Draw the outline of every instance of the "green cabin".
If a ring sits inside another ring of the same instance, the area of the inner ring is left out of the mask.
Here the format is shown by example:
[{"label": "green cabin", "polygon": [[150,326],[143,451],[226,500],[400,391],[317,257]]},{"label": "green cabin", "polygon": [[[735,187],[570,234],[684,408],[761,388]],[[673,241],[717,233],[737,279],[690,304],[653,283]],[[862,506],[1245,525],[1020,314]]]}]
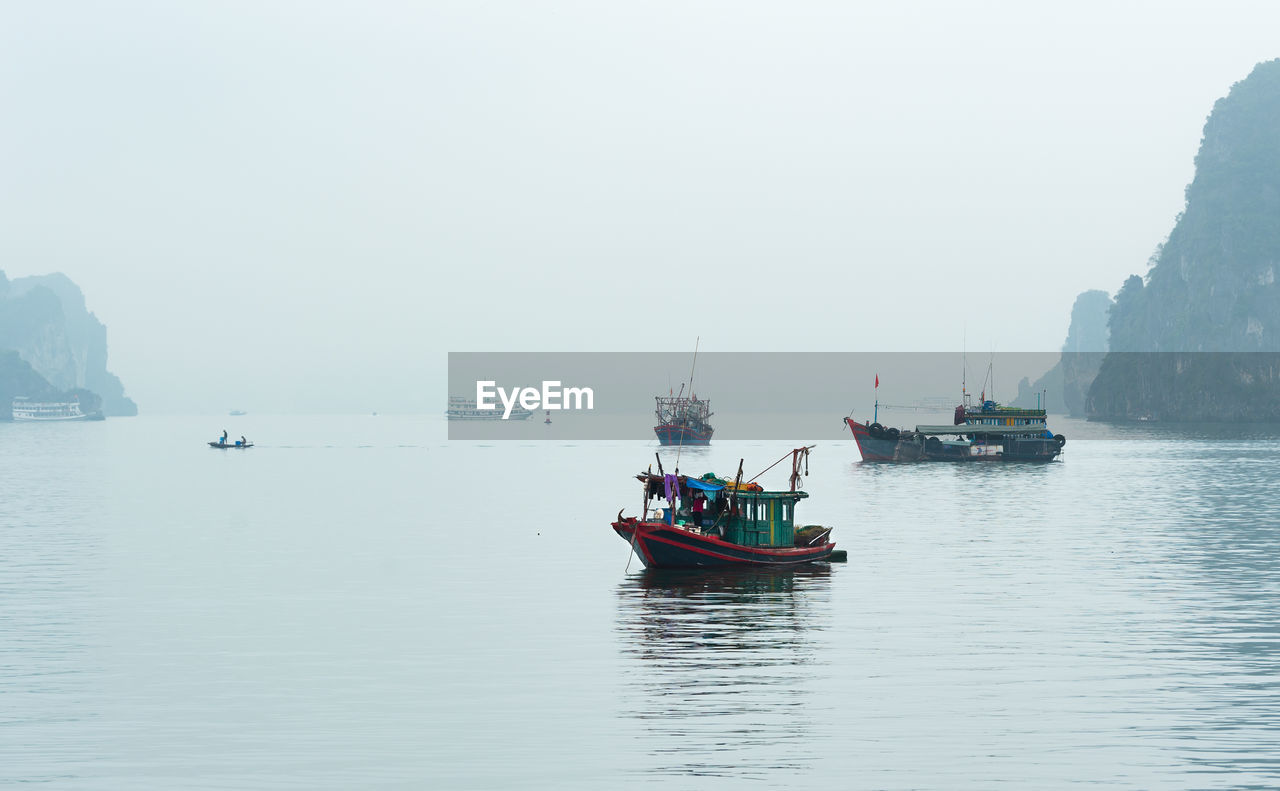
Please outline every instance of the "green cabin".
[{"label": "green cabin", "polygon": [[[805,491],[763,491],[756,485],[739,489],[735,495],[733,487],[710,473],[699,479],[688,476],[665,476],[646,472],[636,476],[645,486],[645,513],[649,514],[649,503],[656,499],[660,501],[673,494],[680,504],[677,508],[653,508],[654,520],[722,538],[727,542],[751,547],[790,547],[795,545],[796,535],[795,507],[798,501],[809,496]],[[696,499],[701,499],[702,509],[699,514],[693,506]],[[672,488],[672,481],[678,482],[677,490]]]},{"label": "green cabin", "polygon": [[[768,491],[740,491],[737,495],[737,508],[724,516],[725,540],[747,546],[792,546],[795,538],[795,505],[801,499],[808,498],[808,493],[801,491],[772,492]],[[727,499],[731,494],[726,491],[720,494]]]}]

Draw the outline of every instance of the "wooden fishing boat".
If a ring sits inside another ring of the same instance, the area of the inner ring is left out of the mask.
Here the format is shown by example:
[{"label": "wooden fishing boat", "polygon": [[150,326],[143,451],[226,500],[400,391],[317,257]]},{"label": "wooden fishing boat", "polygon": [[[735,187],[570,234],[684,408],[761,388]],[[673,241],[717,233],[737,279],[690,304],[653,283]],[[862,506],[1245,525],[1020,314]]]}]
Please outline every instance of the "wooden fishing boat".
[{"label": "wooden fishing boat", "polygon": [[[681,384],[679,393],[673,394],[670,389],[668,397],[655,396],[656,407],[655,414],[659,424],[653,428],[662,446],[708,446],[715,429],[708,423],[712,414],[709,399],[699,399],[693,389],[693,377],[696,367],[699,338],[695,345],[693,364],[688,382]],[[683,396],[686,387],[691,396]]]},{"label": "wooden fishing boat", "polygon": [[695,394],[688,397],[679,396],[663,397],[655,397],[656,403],[655,414],[659,422],[654,428],[660,444],[664,446],[680,445],[693,446],[708,446],[715,429],[708,422],[711,414],[709,400],[699,400]]},{"label": "wooden fishing boat", "polygon": [[[628,543],[648,568],[714,568],[738,566],[781,567],[825,560],[836,547],[830,540],[831,529],[815,526],[796,530],[795,505],[810,495],[799,489],[801,463],[807,464],[808,447],[790,451],[792,461],[791,489],[787,491],[767,491],[756,485],[743,484],[741,463],[733,483],[708,474],[701,479],[663,472],[660,458],[658,475],[648,471],[636,476],[644,488],[644,506],[640,517],[623,518],[621,510],[611,528]],[[655,499],[667,502],[667,507],[649,508]]]},{"label": "wooden fishing boat", "polygon": [[1067,439],[1061,434],[1054,435],[1046,426],[1046,410],[1005,407],[988,400],[976,407],[963,405],[956,408],[954,425],[917,425],[914,430],[886,427],[877,422],[860,423],[847,416],[844,421],[852,433],[864,461],[1053,461],[1062,451]]},{"label": "wooden fishing boat", "polygon": [[986,398],[985,387],[976,406],[970,402],[971,396],[962,382],[962,404],[955,408],[953,425],[918,425],[912,429],[883,426],[878,420],[878,398],[879,378],[877,373],[875,380],[876,397],[874,418],[860,423],[849,416],[842,420],[852,433],[862,458],[865,462],[966,461],[1051,461],[1060,455],[1066,443],[1065,435],[1052,433],[1047,426],[1047,411],[1039,405],[1035,408],[1008,407]]}]

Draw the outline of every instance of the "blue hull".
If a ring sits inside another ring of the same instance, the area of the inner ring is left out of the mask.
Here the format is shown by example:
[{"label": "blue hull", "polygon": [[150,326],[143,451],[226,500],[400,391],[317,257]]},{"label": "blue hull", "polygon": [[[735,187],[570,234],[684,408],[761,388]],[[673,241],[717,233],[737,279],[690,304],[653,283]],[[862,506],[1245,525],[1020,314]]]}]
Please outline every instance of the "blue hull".
[{"label": "blue hull", "polygon": [[689,446],[705,446],[709,445],[714,430],[708,426],[704,429],[699,429],[692,427],[673,424],[666,424],[654,427],[655,432],[661,445],[666,446],[680,445]]}]

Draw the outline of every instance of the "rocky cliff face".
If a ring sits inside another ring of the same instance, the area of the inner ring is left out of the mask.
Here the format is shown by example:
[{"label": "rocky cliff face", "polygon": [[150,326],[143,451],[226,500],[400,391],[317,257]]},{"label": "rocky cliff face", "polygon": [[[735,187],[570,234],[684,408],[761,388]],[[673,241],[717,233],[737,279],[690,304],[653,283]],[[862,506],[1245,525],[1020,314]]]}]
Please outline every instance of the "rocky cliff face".
[{"label": "rocky cliff face", "polygon": [[0,420],[9,420],[12,416],[11,406],[14,398],[18,396],[25,396],[38,399],[57,396],[57,391],[13,350],[0,350]]},{"label": "rocky cliff face", "polygon": [[1130,276],[1117,296],[1110,320],[1111,351],[1093,383],[1086,403],[1089,416],[1113,419],[1195,420],[1214,419],[1267,419],[1257,399],[1280,400],[1273,373],[1275,355],[1249,353],[1280,352],[1280,132],[1280,59],[1263,63],[1215,104],[1205,126],[1193,180],[1186,190],[1186,206],[1165,243],[1157,251],[1146,277]]},{"label": "rocky cliff face", "polygon": [[1047,404],[1050,409],[1062,409],[1072,415],[1084,415],[1088,390],[1109,347],[1108,315],[1113,302],[1105,291],[1091,290],[1079,295],[1074,303],[1067,337],[1058,364],[1033,384],[1025,379],[1019,385],[1019,395],[1013,405],[1030,408],[1037,405],[1036,393],[1047,394]]},{"label": "rocky cliff face", "polygon": [[41,377],[54,389],[62,391],[88,390],[101,398],[103,411],[109,415],[135,415],[137,406],[124,395],[123,384],[106,369],[107,354],[106,329],[87,308],[81,290],[63,274],[21,278],[9,282],[0,271],[0,349],[12,349]]},{"label": "rocky cliff face", "polygon": [[1090,391],[1089,401],[1093,414],[1115,419],[1183,422],[1280,422],[1280,352],[1113,352],[1106,357]]}]

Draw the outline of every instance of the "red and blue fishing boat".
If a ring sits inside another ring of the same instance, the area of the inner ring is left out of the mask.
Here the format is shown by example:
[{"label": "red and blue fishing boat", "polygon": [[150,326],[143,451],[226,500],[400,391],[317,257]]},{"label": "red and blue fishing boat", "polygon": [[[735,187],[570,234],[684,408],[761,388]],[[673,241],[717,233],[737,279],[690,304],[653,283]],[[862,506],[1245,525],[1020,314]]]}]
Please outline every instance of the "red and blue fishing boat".
[{"label": "red and blue fishing boat", "polygon": [[701,400],[694,394],[688,397],[676,396],[656,397],[656,417],[660,423],[653,428],[661,445],[708,446],[714,430],[708,421],[712,414],[709,400]]},{"label": "red and blue fishing boat", "polygon": [[[1054,434],[1048,429],[1046,409],[1003,406],[982,396],[976,406],[970,402],[970,395],[962,391],[963,403],[955,408],[952,425],[917,425],[912,429],[883,426],[878,420],[878,397],[873,421],[858,422],[849,416],[843,419],[852,433],[863,461],[911,462],[916,461],[1053,461],[1062,451],[1067,440],[1063,434]],[[876,375],[876,390],[880,380]]]},{"label": "red and blue fishing boat", "polygon": [[[701,478],[663,473],[660,457],[658,475],[649,470],[636,476],[644,488],[644,505],[640,517],[623,518],[621,510],[611,528],[628,543],[648,568],[717,568],[738,566],[783,567],[829,559],[836,546],[830,540],[831,529],[820,526],[796,527],[795,508],[799,501],[810,496],[799,488],[801,463],[807,464],[808,447],[791,451],[793,466],[790,491],[767,491],[753,481],[743,483],[741,462],[733,482],[708,474]],[[667,506],[651,508],[655,500]]]}]

